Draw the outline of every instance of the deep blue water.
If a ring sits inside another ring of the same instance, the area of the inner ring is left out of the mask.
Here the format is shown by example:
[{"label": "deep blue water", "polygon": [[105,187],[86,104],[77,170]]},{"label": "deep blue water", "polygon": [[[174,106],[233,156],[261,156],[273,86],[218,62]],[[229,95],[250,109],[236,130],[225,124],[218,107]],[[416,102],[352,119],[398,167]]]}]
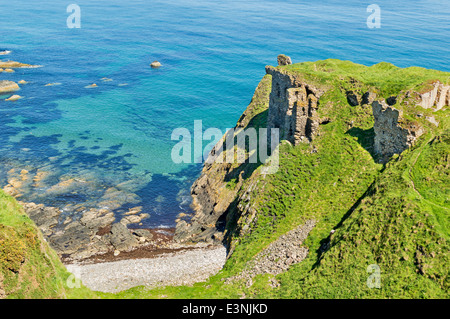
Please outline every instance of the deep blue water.
[{"label": "deep blue water", "polygon": [[[49,177],[39,185],[30,184],[21,199],[59,206],[71,213],[82,204],[88,207],[108,206],[103,196],[112,186],[123,193],[116,198],[122,207],[113,207],[118,214],[130,207],[142,206],[151,216],[143,226],[173,226],[176,214],[189,211],[189,187],[201,169],[200,165],[177,165],[171,159],[170,152],[176,142],[170,140],[172,129],[186,127],[192,132],[194,120],[202,120],[204,128],[216,127],[222,130],[233,126],[249,102],[267,64],[274,65],[278,54],[287,54],[296,62],[335,58],[371,65],[383,61],[391,62],[400,67],[417,66],[449,71],[450,30],[448,1],[376,1],[381,9],[381,29],[369,29],[366,24],[368,2],[360,1],[265,1],[170,0],[160,1],[129,0],[17,1],[0,0],[0,50],[12,50],[11,54],[0,58],[44,66],[36,69],[17,69],[15,74],[0,73],[0,80],[28,81],[18,93],[25,98],[13,103],[0,100],[0,186],[6,185],[10,168],[26,169],[33,175],[39,172],[50,172]],[[68,29],[66,7],[73,2],[81,7],[81,29]],[[62,191],[54,188],[60,181],[77,179],[76,187]],[[158,59],[164,66],[159,69],[151,69],[149,63]],[[97,88],[85,88],[92,83],[98,84]]]}]

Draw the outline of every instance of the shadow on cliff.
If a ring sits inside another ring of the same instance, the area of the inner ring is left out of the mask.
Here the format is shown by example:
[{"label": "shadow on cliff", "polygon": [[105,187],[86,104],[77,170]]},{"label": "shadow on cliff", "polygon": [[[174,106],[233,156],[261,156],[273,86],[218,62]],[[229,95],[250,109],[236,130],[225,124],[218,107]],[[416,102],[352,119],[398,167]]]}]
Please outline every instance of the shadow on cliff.
[{"label": "shadow on cliff", "polygon": [[354,127],[353,127],[347,131],[346,134],[350,134],[349,135],[357,138],[357,142],[371,155],[375,162],[378,158],[375,153],[374,148],[374,141],[375,135],[374,128],[367,129],[365,130],[360,128]]},{"label": "shadow on cliff", "polygon": [[[241,164],[237,167],[229,171],[225,176],[224,181],[229,182],[236,180],[238,178],[243,181],[249,178],[257,168],[263,164],[258,158],[258,163],[251,163],[247,160]],[[266,110],[252,117],[251,119],[245,127],[245,129],[249,128],[253,128],[256,130],[258,142],[259,140],[259,128],[263,128],[267,127],[267,122],[268,110]],[[248,139],[246,139],[246,145],[245,143],[246,152],[249,152],[250,147]],[[238,134],[234,139],[234,145],[237,145]],[[243,135],[243,132],[239,133]],[[240,120],[242,120],[242,116]]]}]

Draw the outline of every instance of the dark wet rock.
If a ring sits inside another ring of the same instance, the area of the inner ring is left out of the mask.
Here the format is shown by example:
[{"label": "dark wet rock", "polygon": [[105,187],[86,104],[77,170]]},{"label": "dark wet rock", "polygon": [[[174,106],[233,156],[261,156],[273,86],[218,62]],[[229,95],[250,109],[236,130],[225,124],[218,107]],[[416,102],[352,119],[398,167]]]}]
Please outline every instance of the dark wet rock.
[{"label": "dark wet rock", "polygon": [[370,105],[375,101],[377,96],[376,93],[372,92],[369,91],[369,92],[364,93],[362,97],[361,104],[363,105],[370,104]]},{"label": "dark wet rock", "polygon": [[358,95],[352,91],[348,91],[347,94],[347,99],[348,103],[352,106],[356,106],[360,104]]},{"label": "dark wet rock", "polygon": [[391,106],[395,105],[397,102],[397,96],[392,96],[386,99],[386,103]]}]

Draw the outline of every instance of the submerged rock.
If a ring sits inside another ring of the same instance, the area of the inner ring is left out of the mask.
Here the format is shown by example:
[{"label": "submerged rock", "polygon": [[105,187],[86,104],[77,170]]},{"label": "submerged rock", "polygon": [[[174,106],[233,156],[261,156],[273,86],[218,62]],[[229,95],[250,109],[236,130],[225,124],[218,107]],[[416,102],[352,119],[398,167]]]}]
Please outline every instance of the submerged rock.
[{"label": "submerged rock", "polygon": [[27,68],[36,67],[38,66],[22,63],[14,61],[0,61],[0,67],[2,68],[6,68],[10,69],[15,68]]},{"label": "submerged rock", "polygon": [[9,98],[4,100],[7,101],[16,101],[20,99],[21,99],[23,98],[19,95],[13,95]]}]

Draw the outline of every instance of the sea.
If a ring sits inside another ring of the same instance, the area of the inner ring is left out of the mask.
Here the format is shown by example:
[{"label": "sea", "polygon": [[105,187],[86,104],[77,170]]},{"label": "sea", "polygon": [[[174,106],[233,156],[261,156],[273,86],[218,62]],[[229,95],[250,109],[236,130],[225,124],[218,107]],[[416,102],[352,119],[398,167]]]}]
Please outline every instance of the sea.
[{"label": "sea", "polygon": [[[400,67],[418,66],[450,72],[450,4],[448,0],[386,1],[364,1],[188,0],[41,0],[0,0],[0,52],[11,51],[0,57],[2,61],[12,60],[41,67],[16,69],[15,73],[0,72],[0,80],[27,81],[17,93],[23,98],[14,102],[4,101],[10,94],[0,95],[0,187],[4,187],[12,180],[20,189],[17,199],[61,208],[66,216],[76,217],[89,208],[104,208],[114,211],[118,218],[133,208],[138,207],[150,215],[139,227],[173,227],[178,213],[191,213],[190,187],[200,173],[202,166],[192,155],[192,163],[176,163],[172,157],[172,150],[179,141],[171,137],[177,127],[194,133],[194,121],[201,121],[203,129],[218,128],[224,133],[235,124],[249,103],[257,85],[265,73],[265,65],[277,65],[277,54],[287,54],[294,63],[334,58],[370,65],[385,61]],[[154,60],[163,64],[160,68],[149,67]]]}]

